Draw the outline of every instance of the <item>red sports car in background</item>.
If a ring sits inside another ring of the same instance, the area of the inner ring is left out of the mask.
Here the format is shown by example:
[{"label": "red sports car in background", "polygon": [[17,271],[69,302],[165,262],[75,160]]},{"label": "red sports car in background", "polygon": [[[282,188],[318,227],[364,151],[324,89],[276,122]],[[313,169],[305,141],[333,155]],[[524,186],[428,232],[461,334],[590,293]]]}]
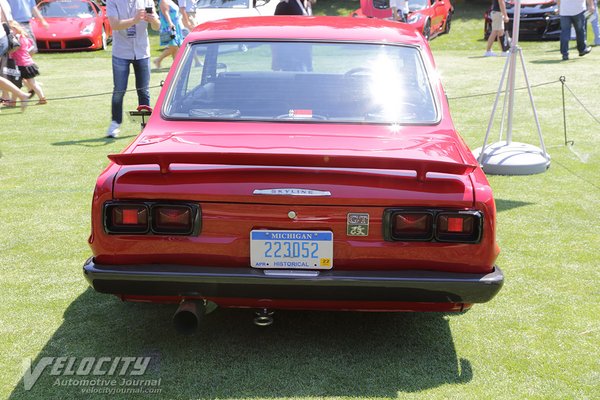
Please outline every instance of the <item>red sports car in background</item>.
[{"label": "red sports car in background", "polygon": [[105,49],[112,35],[112,31],[108,19],[105,14],[105,7],[88,0],[43,0],[37,6],[49,25],[47,29],[34,19],[32,21],[32,27],[39,51],[95,50]]},{"label": "red sports car in background", "polygon": [[[449,33],[451,26],[451,22],[454,9],[450,0],[408,0],[409,12],[407,22],[424,35],[428,39],[435,38],[438,34]],[[362,17],[392,19],[392,11],[389,5],[389,0],[361,0],[361,8],[351,14],[355,17]]]},{"label": "red sports car in background", "polygon": [[480,166],[455,129],[427,40],[415,30],[397,22],[358,18],[281,16],[230,19],[204,23],[186,37],[144,130],[122,153],[108,156],[112,160],[97,180],[92,202],[90,243],[93,255],[83,266],[85,277],[97,292],[113,294],[126,301],[180,304],[173,321],[181,332],[192,332],[208,306],[261,309],[255,324],[269,324],[273,309],[460,312],[494,297],[503,284],[503,273],[494,263],[499,252],[496,240],[496,211],[491,188]]}]

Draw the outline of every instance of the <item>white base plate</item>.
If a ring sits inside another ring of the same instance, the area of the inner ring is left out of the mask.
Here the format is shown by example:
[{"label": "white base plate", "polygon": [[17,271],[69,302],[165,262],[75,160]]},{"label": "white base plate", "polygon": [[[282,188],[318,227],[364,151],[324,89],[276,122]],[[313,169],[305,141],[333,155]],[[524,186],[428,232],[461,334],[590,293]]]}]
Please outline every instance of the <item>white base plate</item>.
[{"label": "white base plate", "polygon": [[[533,145],[515,142],[508,143],[504,141],[491,144],[487,146],[480,163],[485,173],[492,175],[528,175],[542,173],[546,171],[550,165],[550,156],[539,148]],[[482,148],[478,148],[473,151],[474,156],[479,160]]]}]

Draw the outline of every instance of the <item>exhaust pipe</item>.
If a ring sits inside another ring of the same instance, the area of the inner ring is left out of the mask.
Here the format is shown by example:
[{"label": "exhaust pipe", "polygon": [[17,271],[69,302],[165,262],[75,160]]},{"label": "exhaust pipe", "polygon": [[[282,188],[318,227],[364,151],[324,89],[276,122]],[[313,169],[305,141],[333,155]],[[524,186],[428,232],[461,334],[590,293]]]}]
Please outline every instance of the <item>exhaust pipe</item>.
[{"label": "exhaust pipe", "polygon": [[263,308],[255,313],[255,317],[253,321],[256,326],[262,327],[266,327],[272,325],[274,321],[272,315],[273,317],[274,312],[269,310],[265,308]]},{"label": "exhaust pipe", "polygon": [[173,323],[177,332],[184,335],[192,335],[197,329],[204,316],[206,308],[204,302],[188,301],[184,301],[179,306],[173,317]]}]

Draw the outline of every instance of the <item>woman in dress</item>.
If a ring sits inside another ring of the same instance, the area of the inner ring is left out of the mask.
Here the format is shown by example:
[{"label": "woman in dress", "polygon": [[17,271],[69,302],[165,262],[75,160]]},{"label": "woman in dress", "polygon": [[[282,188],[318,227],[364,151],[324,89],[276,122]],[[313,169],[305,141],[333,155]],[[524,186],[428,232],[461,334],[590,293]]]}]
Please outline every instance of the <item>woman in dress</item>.
[{"label": "woman in dress", "polygon": [[157,69],[160,69],[162,60],[170,55],[174,59],[177,52],[183,41],[181,14],[177,5],[173,0],[160,0],[159,5],[160,31],[160,45],[166,47],[159,56],[158,58],[154,59],[154,64]]}]

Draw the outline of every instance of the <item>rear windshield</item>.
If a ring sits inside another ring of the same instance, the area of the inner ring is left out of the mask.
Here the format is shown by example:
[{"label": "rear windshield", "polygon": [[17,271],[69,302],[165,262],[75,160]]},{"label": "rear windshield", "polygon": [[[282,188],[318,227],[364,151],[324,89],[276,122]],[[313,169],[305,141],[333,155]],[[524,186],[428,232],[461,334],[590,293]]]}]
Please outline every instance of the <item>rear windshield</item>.
[{"label": "rear windshield", "polygon": [[436,104],[429,79],[419,49],[409,46],[349,43],[270,42],[213,42],[190,44],[169,91],[163,110],[165,117],[181,119],[247,120],[266,121],[318,121],[323,122],[432,124],[438,120]]}]

